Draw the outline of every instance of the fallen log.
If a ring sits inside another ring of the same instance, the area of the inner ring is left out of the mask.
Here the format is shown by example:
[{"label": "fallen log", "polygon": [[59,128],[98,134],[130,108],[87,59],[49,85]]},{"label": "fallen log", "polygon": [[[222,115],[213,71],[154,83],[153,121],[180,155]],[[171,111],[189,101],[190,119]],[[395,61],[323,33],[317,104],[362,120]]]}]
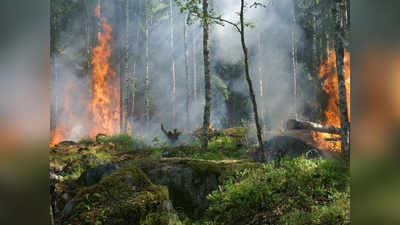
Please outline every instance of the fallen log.
[{"label": "fallen log", "polygon": [[326,126],[321,124],[313,123],[313,122],[297,120],[292,119],[287,121],[286,126],[288,130],[297,130],[302,129],[316,131],[326,133],[337,134],[341,134],[341,129],[333,126]]}]

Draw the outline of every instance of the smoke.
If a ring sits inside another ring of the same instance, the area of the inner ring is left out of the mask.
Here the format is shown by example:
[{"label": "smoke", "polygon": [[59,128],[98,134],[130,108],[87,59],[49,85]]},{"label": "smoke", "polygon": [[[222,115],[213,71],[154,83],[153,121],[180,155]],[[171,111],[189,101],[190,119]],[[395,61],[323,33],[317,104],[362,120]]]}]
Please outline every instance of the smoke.
[{"label": "smoke", "polygon": [[[292,48],[291,43],[292,31],[296,34],[297,43],[302,43],[302,30],[297,24],[293,24],[293,16],[294,4],[293,0],[281,0],[279,1],[261,1],[267,7],[249,8],[245,9],[245,22],[254,25],[254,28],[250,27],[245,27],[246,44],[249,51],[249,61],[252,80],[256,93],[258,106],[260,115],[264,113],[264,122],[268,128],[273,128],[282,127],[284,122],[289,118],[294,116],[293,99],[293,93]],[[214,36],[216,43],[216,58],[224,62],[235,63],[243,59],[243,52],[240,40],[240,34],[229,23],[224,26],[214,26]],[[215,2],[216,13],[221,15],[225,19],[235,23],[239,22],[240,1],[221,0]],[[234,85],[235,91],[248,95],[249,91],[247,85]],[[301,65],[297,65],[297,77],[303,73]],[[297,106],[302,107],[301,99],[298,99]],[[260,90],[260,79],[262,82],[262,90]],[[263,91],[263,97],[260,97],[260,91]],[[249,6],[255,1],[248,1]],[[251,108],[247,109],[252,112]],[[236,82],[244,82],[240,80]]]},{"label": "smoke", "polygon": [[[192,130],[202,127],[204,104],[204,76],[202,42],[202,30],[198,21],[188,26],[188,40],[189,94],[186,86],[187,82],[185,67],[184,26],[186,15],[181,13],[173,2],[173,26],[174,46],[171,52],[170,39],[169,1],[152,1],[152,9],[149,45],[150,80],[149,91],[151,110],[151,122],[144,121],[144,95],[146,63],[145,50],[144,2],[131,4],[130,9],[131,18],[129,25],[129,57],[130,73],[134,74],[135,90],[134,114],[131,133],[136,136],[143,136],[149,144],[155,136],[164,138],[159,125],[163,123],[167,129]],[[297,43],[301,43],[302,33],[300,27],[292,25],[292,16],[293,4],[292,0],[275,1],[266,8],[246,9],[245,21],[254,24],[255,28],[246,28],[246,42],[250,55],[249,59],[252,78],[256,93],[260,114],[264,114],[264,121],[269,128],[279,127],[284,121],[293,116],[292,87],[291,31],[295,30],[297,37]],[[61,34],[59,43],[64,43],[63,53],[52,60],[57,64],[56,71],[52,71],[52,112],[59,112],[54,116],[56,125],[61,122],[67,123],[71,127],[70,133],[66,135],[69,139],[77,140],[88,135],[87,128],[82,127],[86,105],[79,104],[84,100],[90,98],[91,78],[78,60],[86,60],[84,56],[86,46],[84,33],[75,38],[71,38],[71,31],[85,30],[83,21],[92,20],[89,30],[93,35],[97,32],[97,24],[92,15],[88,17],[85,10],[81,10],[78,15],[74,15],[70,24]],[[243,56],[239,33],[233,29],[231,25],[227,24],[225,26],[213,25],[211,30],[212,54],[213,58],[211,67],[213,84],[211,124],[218,129],[224,127],[223,121],[227,118],[228,111],[224,91],[224,84],[219,81],[215,68],[217,62],[236,64],[242,62]],[[120,5],[110,2],[104,1],[102,11],[113,28],[112,61],[114,69],[118,75],[122,72],[121,66],[124,60],[120,56],[125,47],[125,31],[124,21],[121,17]],[[240,1],[221,0],[210,3],[216,13],[231,21],[236,22],[240,19],[236,13],[240,10]],[[249,93],[243,70],[243,79],[232,80],[229,85],[232,90],[248,97]],[[66,80],[74,84],[68,111],[64,107]],[[172,76],[171,53],[174,57],[176,77],[176,99],[172,93]],[[189,121],[187,121],[186,103],[188,96],[190,104],[189,113]],[[263,98],[260,98],[259,80],[263,80]],[[251,104],[245,104],[248,112],[252,113]],[[194,82],[194,64],[196,64],[197,78]],[[88,12],[93,14],[94,5],[91,5]],[[195,82],[197,86],[197,92],[193,91]],[[298,64],[298,75],[302,72]],[[172,110],[175,104],[175,116]],[[194,44],[193,37],[197,40]]]}]

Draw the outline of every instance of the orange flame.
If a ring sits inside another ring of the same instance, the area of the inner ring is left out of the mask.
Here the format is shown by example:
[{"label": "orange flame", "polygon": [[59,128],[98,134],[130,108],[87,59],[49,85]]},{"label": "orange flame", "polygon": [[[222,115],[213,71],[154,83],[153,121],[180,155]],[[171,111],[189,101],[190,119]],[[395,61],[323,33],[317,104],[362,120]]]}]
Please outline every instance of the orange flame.
[{"label": "orange flame", "polygon": [[90,90],[92,95],[90,99],[81,98],[77,100],[85,109],[85,113],[78,119],[76,115],[70,111],[71,105],[75,101],[70,101],[70,97],[74,94],[74,87],[71,81],[67,79],[65,86],[64,101],[63,110],[61,114],[56,116],[64,119],[57,123],[56,128],[51,131],[51,135],[50,146],[53,146],[63,140],[68,139],[73,137],[73,132],[74,127],[72,123],[76,123],[80,121],[84,121],[86,136],[94,137],[99,133],[103,133],[109,135],[115,134],[119,131],[120,113],[120,104],[119,106],[120,95],[119,78],[113,69],[110,64],[110,59],[112,50],[110,43],[113,38],[112,36],[113,28],[107,23],[107,19],[101,15],[100,5],[97,5],[94,12],[101,22],[101,26],[102,30],[97,33],[98,44],[93,48],[91,61],[92,69],[89,74],[92,76],[92,88]]},{"label": "orange flame", "polygon": [[[324,113],[326,121],[320,121],[320,123],[330,126],[341,127],[340,120],[339,96],[338,85],[338,80],[336,68],[336,54],[334,49],[328,49],[327,52],[328,57],[319,68],[319,72],[318,75],[320,79],[325,78],[322,86],[323,90],[329,95],[328,105]],[[319,149],[335,151],[340,151],[341,147],[340,141],[328,141],[325,139],[340,138],[340,135],[316,132],[311,132],[313,138],[317,145]],[[347,102],[349,121],[350,119],[350,53],[345,49],[344,59]]]},{"label": "orange flame", "polygon": [[112,27],[107,23],[107,19],[101,15],[100,6],[96,6],[95,13],[102,23],[102,32],[98,32],[98,45],[94,47],[92,52],[93,56],[91,63],[93,67],[92,72],[93,80],[92,93],[93,91],[92,101],[90,105],[93,125],[90,131],[90,136],[94,136],[99,133],[112,134],[118,133],[120,116],[119,113],[119,79],[114,70],[111,68],[109,60],[111,55],[111,49],[110,42],[112,39]]}]

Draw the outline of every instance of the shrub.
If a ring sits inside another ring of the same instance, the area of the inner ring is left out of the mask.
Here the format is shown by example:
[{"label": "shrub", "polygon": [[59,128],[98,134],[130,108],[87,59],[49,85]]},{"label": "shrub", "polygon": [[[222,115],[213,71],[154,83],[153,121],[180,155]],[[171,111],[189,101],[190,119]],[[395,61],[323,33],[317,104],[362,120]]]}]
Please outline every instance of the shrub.
[{"label": "shrub", "polygon": [[91,138],[84,138],[80,140],[79,143],[80,145],[89,146],[94,146],[96,143],[96,141]]},{"label": "shrub", "polygon": [[111,143],[115,145],[115,149],[119,151],[132,151],[141,148],[145,147],[145,141],[137,137],[133,137],[129,135],[125,134],[118,134],[120,135],[115,135],[110,137],[106,137],[104,140],[104,144]]},{"label": "shrub", "polygon": [[208,212],[212,221],[216,224],[322,224],[350,224],[349,218],[350,190],[350,176],[342,161],[317,159],[313,160],[308,160],[304,158],[289,159],[285,158],[281,161],[266,164],[260,169],[249,169],[239,172],[224,183],[218,190],[211,193],[208,197],[210,204]]}]

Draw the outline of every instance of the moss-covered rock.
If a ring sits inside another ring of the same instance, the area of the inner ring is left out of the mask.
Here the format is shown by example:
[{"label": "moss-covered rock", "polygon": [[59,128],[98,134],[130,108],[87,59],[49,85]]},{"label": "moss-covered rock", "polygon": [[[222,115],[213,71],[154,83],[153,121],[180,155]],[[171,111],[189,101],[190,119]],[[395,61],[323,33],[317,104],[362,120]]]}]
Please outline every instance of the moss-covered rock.
[{"label": "moss-covered rock", "polygon": [[144,171],[148,175],[152,182],[158,185],[164,185],[168,187],[170,196],[175,208],[183,211],[188,216],[191,218],[199,218],[203,216],[208,204],[207,195],[218,188],[218,186],[226,177],[234,174],[236,170],[258,167],[261,165],[260,164],[244,161],[237,161],[233,160],[227,161],[197,160],[178,158],[168,158],[170,159],[148,160],[142,159],[128,162],[128,164],[136,166]]},{"label": "moss-covered rock", "polygon": [[105,177],[98,183],[92,186],[81,188],[80,190],[71,202],[72,209],[70,213],[64,216],[62,224],[82,225],[89,224],[126,225],[176,225],[181,224],[169,199],[168,189],[166,187],[153,185],[147,176],[141,170],[134,166],[126,166]]}]

